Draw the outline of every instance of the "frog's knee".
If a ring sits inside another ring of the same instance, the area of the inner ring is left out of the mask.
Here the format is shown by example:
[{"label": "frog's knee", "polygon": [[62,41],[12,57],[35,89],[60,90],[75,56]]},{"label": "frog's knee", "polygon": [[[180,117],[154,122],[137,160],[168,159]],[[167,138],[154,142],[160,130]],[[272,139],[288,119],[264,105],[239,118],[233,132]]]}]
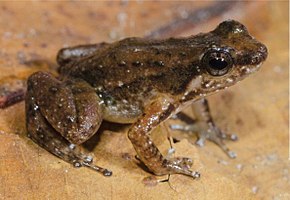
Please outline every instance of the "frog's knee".
[{"label": "frog's knee", "polygon": [[51,74],[47,72],[37,71],[39,72],[36,72],[31,75],[30,76],[28,79],[28,81],[32,81],[46,79],[51,77]]},{"label": "frog's knee", "polygon": [[51,79],[52,75],[46,72],[44,72],[38,71],[40,72],[36,72],[29,76],[28,81],[27,79],[27,84],[28,90],[34,88],[34,87],[46,82],[49,79]]}]

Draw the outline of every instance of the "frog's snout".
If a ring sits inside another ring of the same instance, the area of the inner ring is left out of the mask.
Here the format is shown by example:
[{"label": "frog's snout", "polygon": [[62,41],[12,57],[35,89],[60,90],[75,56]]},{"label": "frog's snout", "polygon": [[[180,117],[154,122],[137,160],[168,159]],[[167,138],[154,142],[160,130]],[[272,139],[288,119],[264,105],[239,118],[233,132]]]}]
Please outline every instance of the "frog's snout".
[{"label": "frog's snout", "polygon": [[237,56],[236,64],[241,66],[252,65],[250,66],[259,65],[264,61],[265,61],[268,55],[268,51],[266,46],[260,43],[259,43],[257,47],[253,50],[249,51],[249,50],[238,53],[238,58]]},{"label": "frog's snout", "polygon": [[261,59],[261,61],[265,61],[268,55],[268,50],[266,46],[262,44],[261,43],[260,49],[259,47],[258,53]]},{"label": "frog's snout", "polygon": [[265,61],[268,55],[268,51],[266,46],[262,44],[261,45],[258,49],[256,53],[252,56],[251,61],[250,65],[251,63],[251,65],[255,65],[259,64],[264,61]]}]

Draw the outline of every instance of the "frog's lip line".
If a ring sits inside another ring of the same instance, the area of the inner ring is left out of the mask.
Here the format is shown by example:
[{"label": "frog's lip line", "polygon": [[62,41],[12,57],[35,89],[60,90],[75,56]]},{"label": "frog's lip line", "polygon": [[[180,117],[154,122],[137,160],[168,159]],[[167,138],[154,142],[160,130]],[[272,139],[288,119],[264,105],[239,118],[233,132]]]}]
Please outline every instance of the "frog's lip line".
[{"label": "frog's lip line", "polygon": [[[251,74],[259,70],[260,69],[263,62],[259,63],[261,64],[255,65],[249,65],[243,66],[234,73],[235,75],[228,74],[220,77],[216,77],[212,78],[211,76],[208,77],[209,83],[210,85],[204,87],[203,89],[207,90],[208,89],[213,89],[212,85],[214,85],[214,84],[218,82],[215,82],[221,80],[226,79],[227,85],[228,86],[223,87],[217,86],[213,87],[217,90],[212,92],[214,93],[218,91],[229,87],[239,82]],[[241,71],[245,71],[244,73]],[[240,75],[237,75],[238,74]]]},{"label": "frog's lip line", "polygon": [[261,63],[260,63],[256,65],[247,65],[242,67],[241,69],[246,69],[246,74],[251,74],[259,70],[261,67],[263,63],[262,61]]}]

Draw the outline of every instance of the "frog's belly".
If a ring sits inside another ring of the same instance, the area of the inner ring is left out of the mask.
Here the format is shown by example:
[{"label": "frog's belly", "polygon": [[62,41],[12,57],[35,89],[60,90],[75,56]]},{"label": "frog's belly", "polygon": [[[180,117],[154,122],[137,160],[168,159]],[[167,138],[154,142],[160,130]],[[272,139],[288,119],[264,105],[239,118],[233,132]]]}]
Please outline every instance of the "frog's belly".
[{"label": "frog's belly", "polygon": [[103,119],[110,122],[120,123],[124,124],[137,122],[136,121],[137,119],[143,112],[142,106],[138,105],[128,104],[118,104],[118,103],[115,105],[110,105],[103,108]]}]

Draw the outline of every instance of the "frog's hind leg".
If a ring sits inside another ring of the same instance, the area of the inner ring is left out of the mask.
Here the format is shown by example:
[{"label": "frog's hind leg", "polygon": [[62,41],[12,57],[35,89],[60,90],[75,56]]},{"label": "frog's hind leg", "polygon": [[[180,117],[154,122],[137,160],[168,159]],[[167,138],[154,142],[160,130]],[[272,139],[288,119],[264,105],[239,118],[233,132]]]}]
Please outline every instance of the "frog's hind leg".
[{"label": "frog's hind leg", "polygon": [[[66,140],[49,125],[45,119],[38,111],[28,113],[31,117],[27,118],[27,123],[29,123],[28,130],[29,134],[28,135],[33,141],[51,153],[69,163],[73,164],[74,167],[79,167],[86,166],[93,169],[100,173],[101,173],[105,176],[111,176],[112,172],[111,171],[98,166],[94,165],[92,156],[86,155],[75,145],[70,143]],[[35,103],[34,106],[35,108]]]},{"label": "frog's hind leg", "polygon": [[[33,141],[51,153],[62,159],[67,162],[72,164],[76,167],[86,166],[106,176],[111,176],[112,172],[108,170],[93,164],[93,160],[92,156],[87,155],[83,153],[81,149],[76,145],[66,139],[60,133],[52,124],[56,123],[51,123],[52,117],[58,118],[62,122],[64,126],[68,127],[68,124],[64,124],[69,119],[62,119],[56,116],[59,113],[53,112],[56,108],[50,104],[59,103],[58,100],[59,95],[55,93],[61,89],[56,85],[60,84],[52,77],[46,73],[39,72],[31,76],[28,81],[28,88],[26,98],[26,120],[28,135]],[[44,103],[51,106],[50,108],[43,106]],[[57,110],[63,114],[69,111],[65,111]],[[61,115],[63,116],[70,117],[69,115]],[[63,103],[66,107],[73,105],[66,105]],[[77,110],[81,112],[82,108]],[[50,111],[54,113],[45,113]],[[62,126],[60,123],[56,125]],[[43,83],[47,83],[44,86]],[[51,102],[54,100],[56,102]],[[66,97],[69,98],[69,95]],[[78,89],[80,90],[80,86]],[[50,93],[53,92],[54,94]]]},{"label": "frog's hind leg", "polygon": [[216,126],[211,116],[208,103],[206,99],[202,99],[197,101],[192,105],[192,108],[196,117],[196,120],[192,120],[187,117],[186,115],[182,114],[176,116],[187,123],[186,125],[171,125],[170,128],[176,130],[180,130],[188,132],[196,132],[198,136],[198,141],[197,139],[196,144],[200,146],[204,146],[205,140],[207,139],[213,142],[219,146],[230,158],[234,158],[236,157],[236,153],[232,151],[224,144],[223,140],[230,140],[235,141],[239,138],[234,134],[229,134],[225,133]]}]

